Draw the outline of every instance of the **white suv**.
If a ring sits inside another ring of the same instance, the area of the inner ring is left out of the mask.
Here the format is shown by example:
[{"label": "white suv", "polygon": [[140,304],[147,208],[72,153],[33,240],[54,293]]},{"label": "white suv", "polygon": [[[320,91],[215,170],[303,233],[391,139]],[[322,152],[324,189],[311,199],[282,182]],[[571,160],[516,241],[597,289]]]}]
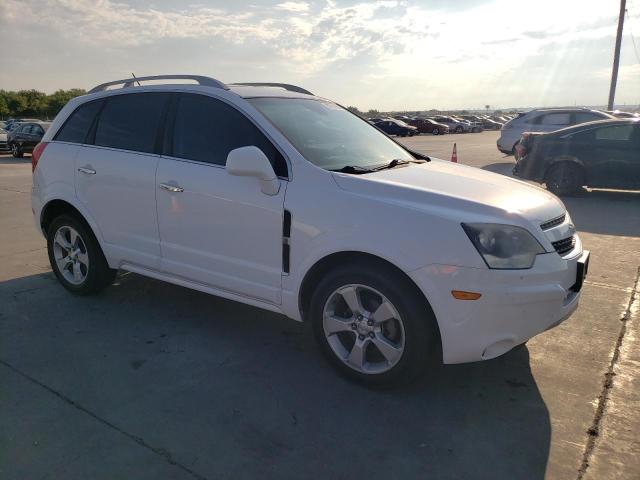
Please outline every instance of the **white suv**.
[{"label": "white suv", "polygon": [[504,124],[501,129],[501,134],[497,142],[497,147],[499,151],[508,155],[515,154],[515,147],[519,141],[524,132],[552,132],[569,126],[592,121],[616,118],[606,113],[595,110],[591,110],[584,108],[545,108],[541,109],[536,109],[525,113],[521,113],[515,118]]},{"label": "white suv", "polygon": [[[270,310],[310,324],[324,353],[337,368],[350,377],[375,384],[411,380],[431,361],[466,362],[495,358],[565,319],[576,309],[589,259],[560,200],[545,190],[486,171],[429,158],[407,149],[343,108],[295,86],[280,84],[224,84],[212,78],[192,76],[141,77],[140,81],[191,77],[197,84],[135,86],[128,80],[107,83],[68,103],[34,151],[32,203],[36,224],[46,237],[52,270],[65,288],[76,294],[93,294],[111,283],[119,268]],[[121,83],[125,88],[107,89]]]}]

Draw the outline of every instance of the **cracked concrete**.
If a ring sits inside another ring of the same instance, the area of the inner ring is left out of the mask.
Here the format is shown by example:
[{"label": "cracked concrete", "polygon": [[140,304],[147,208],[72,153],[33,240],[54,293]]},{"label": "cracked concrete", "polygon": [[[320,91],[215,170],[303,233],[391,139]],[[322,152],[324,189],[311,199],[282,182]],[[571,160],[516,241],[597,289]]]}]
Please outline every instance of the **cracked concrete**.
[{"label": "cracked concrete", "polygon": [[[29,204],[30,163],[0,159],[0,352],[0,477],[4,479],[43,478],[173,478],[180,479],[332,477],[472,479],[478,478],[533,479],[639,479],[640,384],[638,272],[640,256],[640,193],[594,192],[565,201],[593,258],[580,309],[567,322],[500,358],[483,363],[443,366],[409,389],[370,392],[341,379],[323,362],[304,326],[270,313],[134,275],[121,275],[115,285],[97,297],[80,298],[67,295],[50,273],[43,241],[33,226]],[[414,147],[445,158],[455,138],[461,161],[507,173],[510,161],[495,152],[495,132],[473,135],[411,138]]]}]

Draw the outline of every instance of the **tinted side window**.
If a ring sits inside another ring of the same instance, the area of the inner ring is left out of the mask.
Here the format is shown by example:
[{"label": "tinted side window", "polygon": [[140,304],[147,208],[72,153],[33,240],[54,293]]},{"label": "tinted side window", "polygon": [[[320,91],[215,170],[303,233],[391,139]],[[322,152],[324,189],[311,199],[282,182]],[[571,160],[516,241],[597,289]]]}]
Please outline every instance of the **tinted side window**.
[{"label": "tinted side window", "polygon": [[550,113],[543,116],[540,119],[538,123],[542,125],[550,125],[565,126],[570,124],[570,113]]},{"label": "tinted side window", "polygon": [[97,100],[82,105],[75,110],[70,116],[57,134],[55,140],[59,141],[77,143],[85,143],[87,135],[95,117],[99,110],[103,102],[102,100]]},{"label": "tinted side window", "polygon": [[285,160],[279,152],[254,124],[239,111],[223,102],[201,95],[180,95],[175,114],[172,155],[176,157],[194,160],[221,165],[225,165],[228,154],[231,150],[245,146],[256,146],[262,150],[269,159],[277,176],[287,177],[287,170]]},{"label": "tinted side window", "polygon": [[150,93],[140,93],[138,94],[126,94],[109,97],[99,117],[95,134],[95,145],[142,152],[153,153],[155,149],[156,137],[167,98],[166,94]]},{"label": "tinted side window", "polygon": [[39,125],[33,125],[31,134],[43,136],[44,135],[44,131],[42,127]]},{"label": "tinted side window", "polygon": [[603,119],[603,117],[593,113],[587,112],[579,112],[574,114],[574,123],[577,124],[593,121],[599,120]]},{"label": "tinted side window", "polygon": [[633,125],[622,125],[620,126],[614,126],[602,128],[597,129],[595,134],[596,140],[628,141],[631,137],[633,132]]}]

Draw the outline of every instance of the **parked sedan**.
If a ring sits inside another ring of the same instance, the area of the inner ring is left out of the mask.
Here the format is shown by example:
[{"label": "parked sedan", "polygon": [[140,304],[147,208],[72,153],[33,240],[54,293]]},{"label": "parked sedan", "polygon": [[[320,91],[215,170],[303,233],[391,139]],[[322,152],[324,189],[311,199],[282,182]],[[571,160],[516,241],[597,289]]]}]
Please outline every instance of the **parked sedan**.
[{"label": "parked sedan", "polygon": [[438,123],[444,124],[448,126],[450,131],[457,133],[467,133],[472,131],[472,127],[469,123],[460,121],[449,116],[439,116],[431,118]]},{"label": "parked sedan", "polygon": [[8,135],[7,142],[8,146],[11,150],[13,157],[20,158],[26,153],[31,153],[35,147],[40,141],[51,124],[50,122],[41,122],[28,122],[18,124]]},{"label": "parked sedan", "polygon": [[449,133],[449,128],[446,124],[438,123],[433,120],[429,119],[415,119],[408,122],[411,125],[417,128],[418,133],[430,133],[434,135],[440,135],[444,134]]},{"label": "parked sedan", "polygon": [[640,188],[640,119],[613,119],[586,123],[549,133],[524,133],[517,147],[519,159],[514,169],[514,174],[521,178],[545,183],[549,190],[558,195],[570,195],[579,191],[583,185],[593,187],[631,189]]},{"label": "parked sedan", "polygon": [[393,119],[388,119],[375,123],[375,126],[386,133],[390,135],[405,136],[412,136],[418,133],[416,127],[409,125],[401,121]]}]

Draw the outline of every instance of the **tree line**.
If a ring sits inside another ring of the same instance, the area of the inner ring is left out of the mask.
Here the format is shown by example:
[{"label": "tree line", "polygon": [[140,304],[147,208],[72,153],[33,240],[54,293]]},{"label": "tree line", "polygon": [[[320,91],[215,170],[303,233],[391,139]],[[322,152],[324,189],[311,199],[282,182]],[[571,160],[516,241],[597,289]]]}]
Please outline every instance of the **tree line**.
[{"label": "tree line", "polygon": [[70,99],[85,94],[85,90],[81,89],[71,89],[69,90],[60,90],[48,95],[42,92],[35,90],[26,90],[14,91],[0,90],[0,119],[23,117],[46,119],[52,119],[64,106]]}]

